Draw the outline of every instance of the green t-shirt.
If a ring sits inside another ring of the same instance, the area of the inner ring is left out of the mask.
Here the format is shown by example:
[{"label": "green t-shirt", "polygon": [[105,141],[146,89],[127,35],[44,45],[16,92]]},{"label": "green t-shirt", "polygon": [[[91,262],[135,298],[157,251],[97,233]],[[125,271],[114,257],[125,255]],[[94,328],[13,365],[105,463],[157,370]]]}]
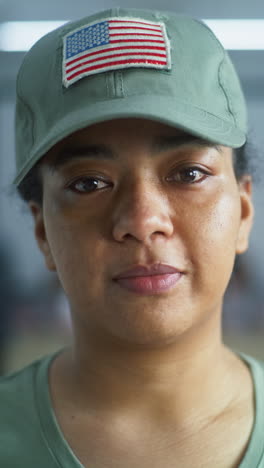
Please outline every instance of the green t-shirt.
[{"label": "green t-shirt", "polygon": [[[0,378],[0,468],[83,468],[66,441],[61,431],[52,408],[48,382],[48,369],[52,360],[61,350],[36,361],[19,371]],[[254,425],[247,451],[239,468],[264,468],[264,363],[242,353],[238,353],[243,360],[247,363],[251,371],[254,383],[255,393],[255,416]]]}]

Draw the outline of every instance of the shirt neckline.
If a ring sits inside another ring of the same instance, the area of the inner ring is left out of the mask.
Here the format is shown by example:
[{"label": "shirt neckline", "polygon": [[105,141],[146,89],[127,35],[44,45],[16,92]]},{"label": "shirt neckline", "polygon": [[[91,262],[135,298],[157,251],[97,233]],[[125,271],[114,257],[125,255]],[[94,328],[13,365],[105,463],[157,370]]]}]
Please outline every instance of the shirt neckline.
[{"label": "shirt neckline", "polygon": [[[51,451],[59,467],[68,468],[85,468],[72,450],[65,438],[60,427],[54,412],[52,402],[49,386],[49,369],[52,362],[57,356],[65,350],[65,347],[40,361],[40,364],[37,370],[35,385],[35,399],[37,411],[39,416],[42,433],[49,450]],[[250,370],[254,387],[255,407],[254,422],[249,442],[243,458],[238,468],[258,468],[260,462],[264,456],[264,438],[262,434],[264,423],[264,399],[263,395],[264,381],[264,369],[258,360],[242,352],[236,352],[237,356],[244,361]],[[254,466],[251,464],[254,459]]]},{"label": "shirt neckline", "polygon": [[53,408],[49,384],[49,369],[52,362],[59,354],[65,351],[65,347],[57,352],[47,357],[40,362],[40,366],[37,370],[35,386],[35,399],[43,437],[49,450],[55,459],[59,467],[68,468],[85,468],[81,463],[72,450],[65,438],[58,422]]},{"label": "shirt neckline", "polygon": [[[264,368],[257,359],[250,356],[242,352],[237,352],[237,355],[244,361],[251,371],[254,387],[255,407],[254,422],[248,446],[244,456],[238,468],[248,468],[249,466],[252,468],[258,468],[261,461],[263,461],[264,455],[264,439],[263,435],[264,419],[264,398],[263,394],[264,384]],[[254,466],[252,466],[252,462],[254,459]]]}]

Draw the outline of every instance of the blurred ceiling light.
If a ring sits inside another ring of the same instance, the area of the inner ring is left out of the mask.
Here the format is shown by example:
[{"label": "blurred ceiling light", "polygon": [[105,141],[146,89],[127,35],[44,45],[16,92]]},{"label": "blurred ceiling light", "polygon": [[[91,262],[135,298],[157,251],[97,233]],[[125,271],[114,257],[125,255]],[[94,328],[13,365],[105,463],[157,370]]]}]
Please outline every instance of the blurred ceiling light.
[{"label": "blurred ceiling light", "polygon": [[207,19],[203,21],[210,27],[226,49],[233,50],[264,50],[264,19]]},{"label": "blurred ceiling light", "polygon": [[36,41],[49,32],[64,24],[67,21],[14,21],[8,22],[0,23],[0,51],[17,52],[28,51]]},{"label": "blurred ceiling light", "polygon": [[[203,21],[211,28],[227,50],[264,50],[264,19],[204,19]],[[29,50],[32,45],[45,34],[58,27],[64,24],[67,21],[13,21],[9,22],[0,23],[0,51],[5,51],[9,52],[13,51],[20,52]]]}]

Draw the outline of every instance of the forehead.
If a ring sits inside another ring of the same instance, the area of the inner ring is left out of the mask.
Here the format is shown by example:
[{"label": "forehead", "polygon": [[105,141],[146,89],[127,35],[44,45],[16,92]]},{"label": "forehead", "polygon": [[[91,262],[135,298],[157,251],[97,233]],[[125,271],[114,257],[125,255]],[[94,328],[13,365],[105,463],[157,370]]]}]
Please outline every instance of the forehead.
[{"label": "forehead", "polygon": [[171,126],[159,121],[155,121],[147,119],[137,118],[123,118],[121,119],[115,119],[98,123],[92,125],[77,131],[65,138],[58,144],[63,145],[77,140],[88,139],[95,139],[103,141],[107,139],[111,139],[117,138],[121,140],[124,135],[136,133],[137,141],[145,137],[164,135],[184,136],[195,137],[190,133],[186,132],[180,128]]},{"label": "forehead", "polygon": [[136,118],[128,118],[126,119],[117,119],[105,122],[98,123],[75,132],[62,140],[58,143],[49,151],[44,159],[45,162],[60,165],[72,158],[77,156],[98,157],[108,159],[116,159],[117,153],[121,153],[125,150],[132,151],[142,144],[149,152],[158,153],[172,149],[182,148],[183,146],[206,147],[213,147],[221,152],[221,146],[202,138],[175,127],[170,126],[160,122]]}]

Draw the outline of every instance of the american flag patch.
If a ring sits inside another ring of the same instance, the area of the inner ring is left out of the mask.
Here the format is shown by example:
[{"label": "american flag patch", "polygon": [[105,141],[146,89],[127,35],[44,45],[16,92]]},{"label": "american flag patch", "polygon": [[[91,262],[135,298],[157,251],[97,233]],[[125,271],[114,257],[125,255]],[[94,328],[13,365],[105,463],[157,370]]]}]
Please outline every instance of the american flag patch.
[{"label": "american flag patch", "polygon": [[63,58],[63,85],[67,87],[84,77],[103,72],[133,67],[144,67],[169,70],[171,68],[170,47],[164,23],[158,22],[156,23],[136,18],[109,18],[88,24],[69,33],[64,37]]}]

